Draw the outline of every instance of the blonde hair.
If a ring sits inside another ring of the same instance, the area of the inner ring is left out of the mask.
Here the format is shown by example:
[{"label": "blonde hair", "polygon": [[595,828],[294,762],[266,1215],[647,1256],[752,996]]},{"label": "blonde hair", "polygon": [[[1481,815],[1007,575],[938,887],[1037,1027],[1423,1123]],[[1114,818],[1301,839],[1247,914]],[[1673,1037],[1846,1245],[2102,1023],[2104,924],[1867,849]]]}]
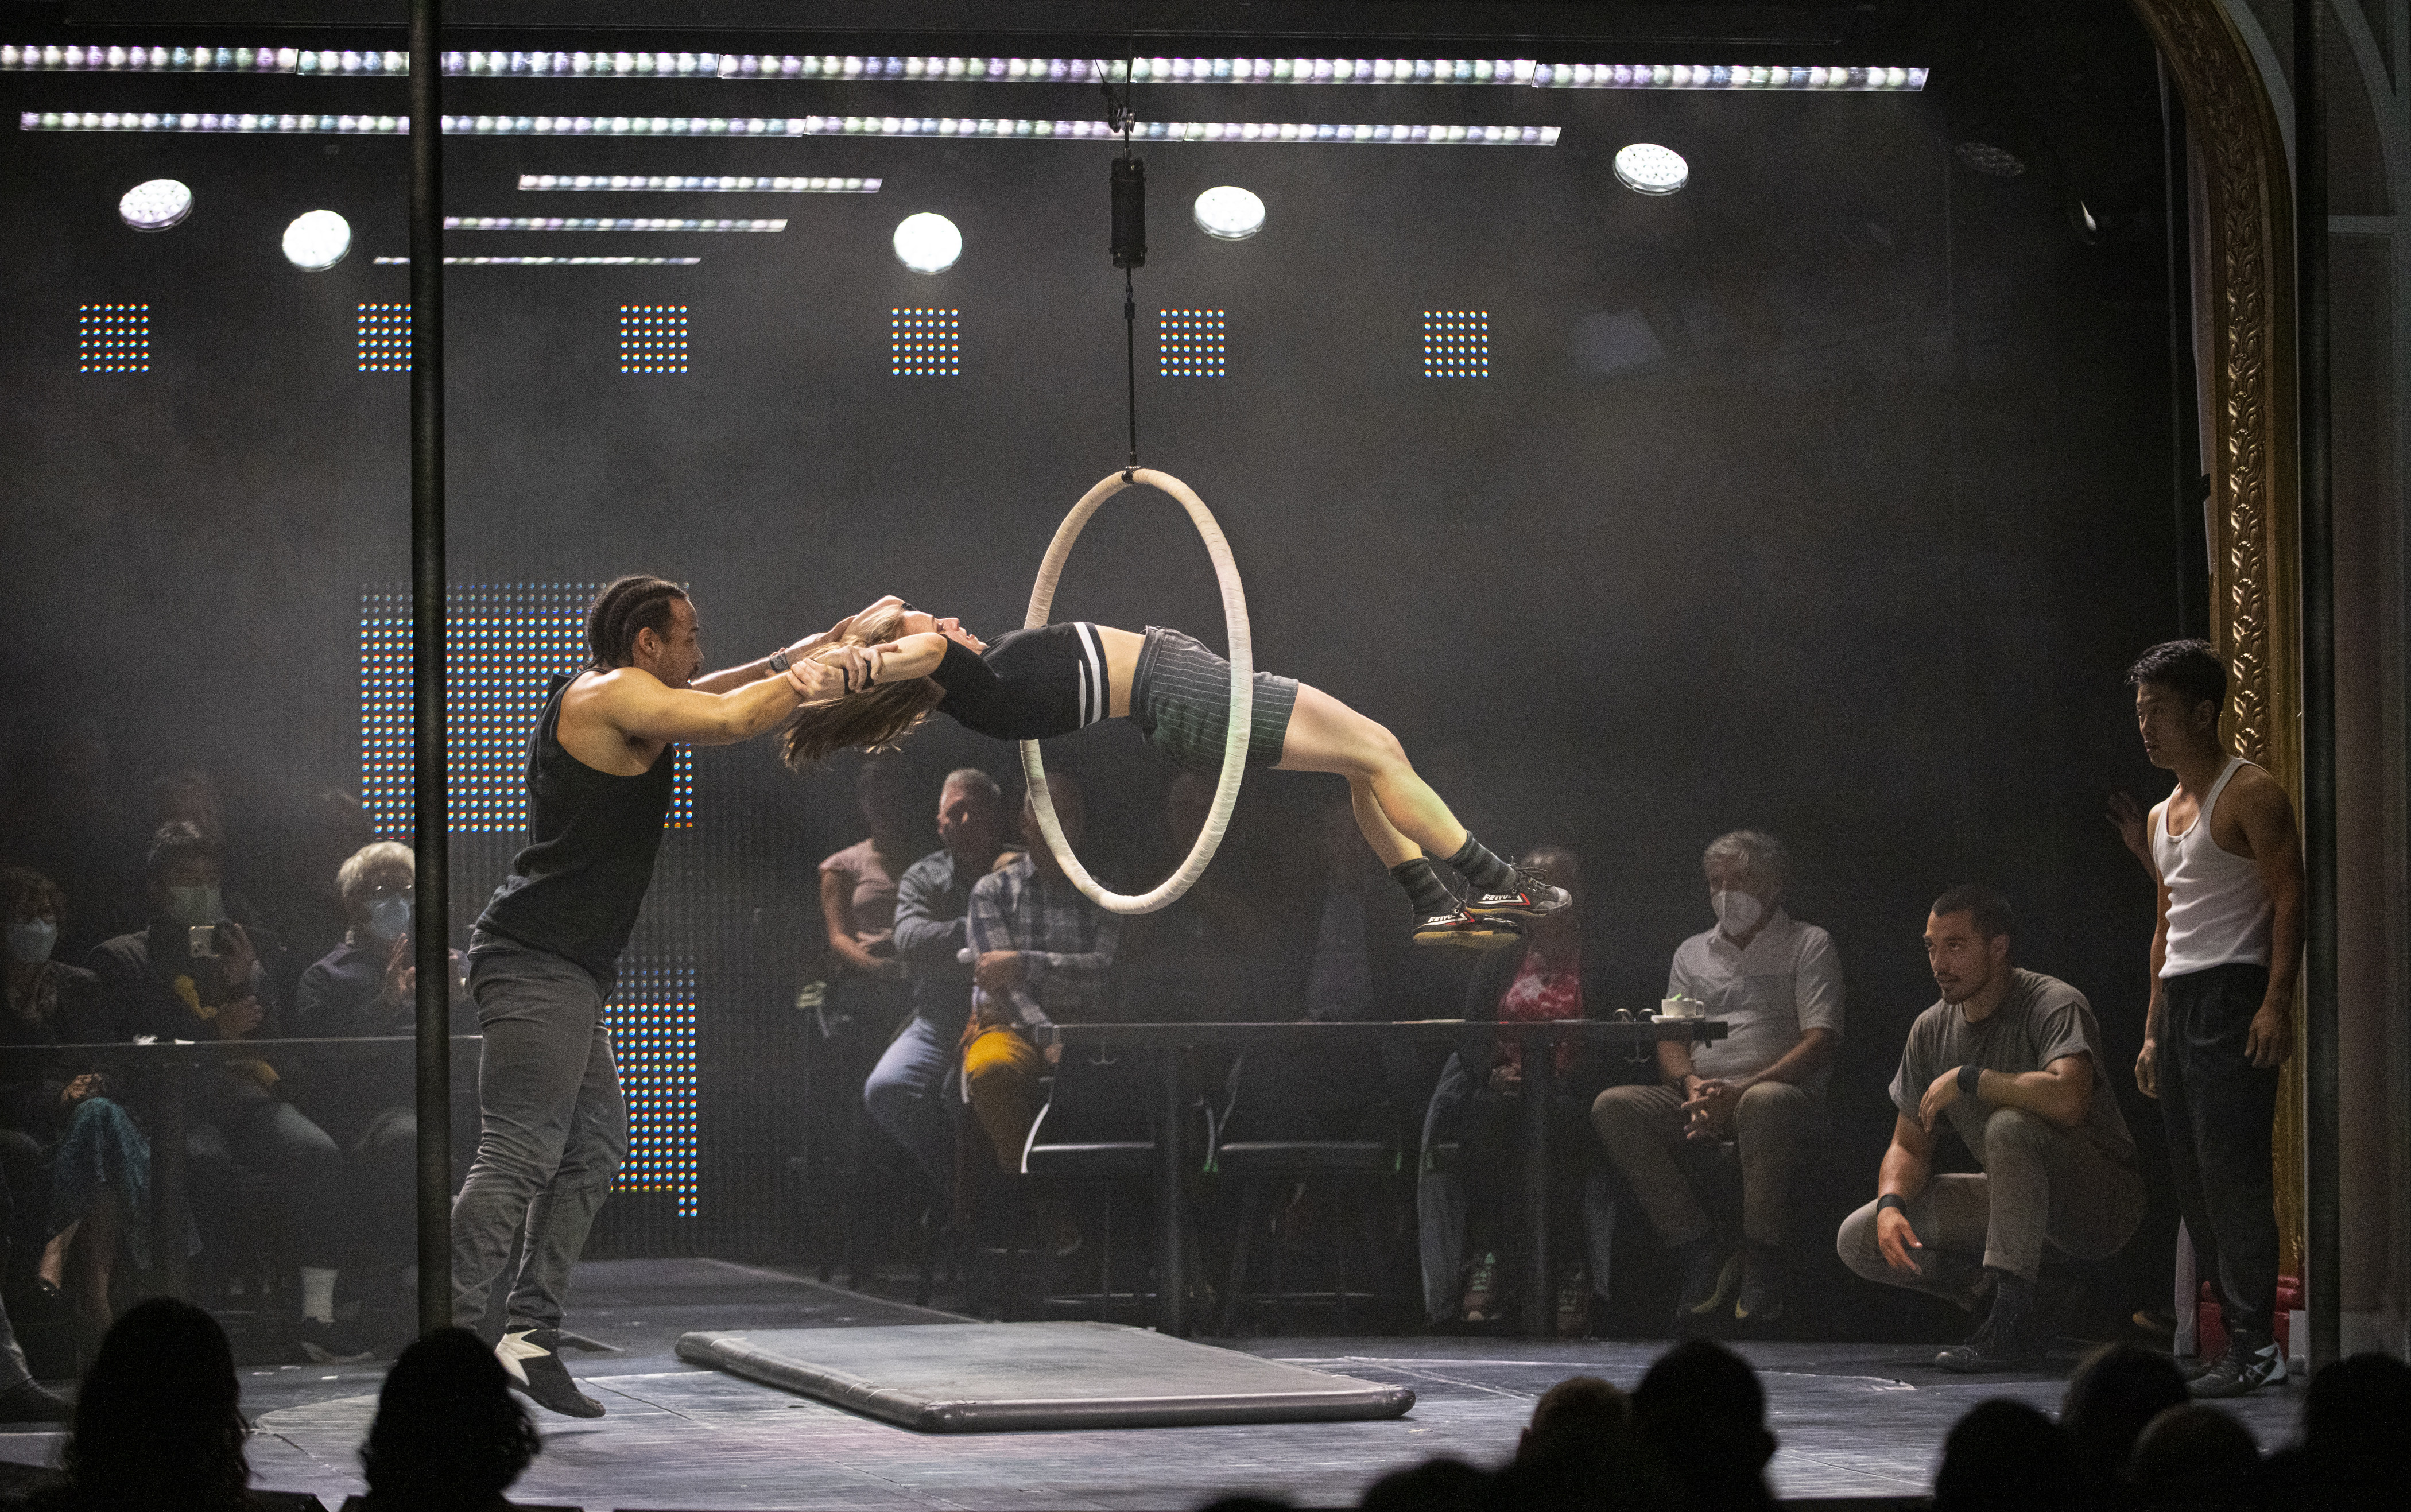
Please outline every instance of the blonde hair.
[{"label": "blonde hair", "polygon": [[[922,677],[874,686],[869,690],[800,710],[785,734],[783,759],[788,767],[800,771],[815,765],[839,750],[856,748],[874,752],[895,749],[941,703],[945,691],[932,680]],[[857,616],[831,647],[880,645],[897,639],[903,630],[903,610],[899,607],[866,617]]]},{"label": "blonde hair", "polygon": [[415,883],[415,853],[409,846],[395,841],[377,841],[361,848],[341,863],[336,879],[339,897],[347,903],[364,887],[370,871],[389,865],[397,866],[411,873]]}]

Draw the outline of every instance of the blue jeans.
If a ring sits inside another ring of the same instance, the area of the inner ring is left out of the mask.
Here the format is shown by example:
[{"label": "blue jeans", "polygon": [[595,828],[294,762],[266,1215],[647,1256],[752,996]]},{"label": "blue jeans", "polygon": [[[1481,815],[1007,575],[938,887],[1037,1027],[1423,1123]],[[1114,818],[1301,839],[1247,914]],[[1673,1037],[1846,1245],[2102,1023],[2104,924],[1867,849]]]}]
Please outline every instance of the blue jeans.
[{"label": "blue jeans", "polygon": [[594,1217],[612,1186],[629,1141],[626,1107],[603,1017],[603,995],[596,978],[563,957],[480,933],[471,940],[470,982],[484,1040],[479,1070],[481,1121],[477,1153],[452,1207],[453,1316],[457,1325],[477,1330],[521,1226],[525,1228],[524,1254],[508,1302],[509,1328],[558,1328],[569,1278]]},{"label": "blue jeans", "polygon": [[863,1093],[867,1112],[879,1127],[907,1149],[943,1198],[953,1192],[955,1136],[954,1119],[947,1104],[947,1082],[957,1062],[959,1031],[949,1033],[917,1014],[901,1028],[867,1079]]}]

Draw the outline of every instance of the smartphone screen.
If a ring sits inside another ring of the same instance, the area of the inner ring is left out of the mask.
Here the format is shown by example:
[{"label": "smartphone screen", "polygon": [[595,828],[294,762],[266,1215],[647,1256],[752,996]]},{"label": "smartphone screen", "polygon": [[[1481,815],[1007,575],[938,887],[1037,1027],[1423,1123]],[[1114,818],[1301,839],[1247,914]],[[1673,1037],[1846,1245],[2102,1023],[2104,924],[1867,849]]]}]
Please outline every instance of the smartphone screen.
[{"label": "smartphone screen", "polygon": [[220,953],[216,947],[216,925],[211,924],[188,927],[188,953],[195,958],[215,958]]}]

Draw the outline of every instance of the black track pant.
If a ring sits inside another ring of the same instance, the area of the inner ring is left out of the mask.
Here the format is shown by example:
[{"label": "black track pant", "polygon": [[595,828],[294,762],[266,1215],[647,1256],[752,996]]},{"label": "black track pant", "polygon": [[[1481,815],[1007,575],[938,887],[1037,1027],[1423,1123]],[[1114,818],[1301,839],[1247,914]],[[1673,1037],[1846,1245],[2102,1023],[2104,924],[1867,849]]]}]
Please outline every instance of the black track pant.
[{"label": "black track pant", "polygon": [[2195,1250],[2199,1273],[2214,1279],[2226,1326],[2266,1332],[2272,1328],[2278,1264],[2272,1145],[2279,1070],[2254,1069],[2246,1051],[2248,1025],[2264,999],[2270,973],[2263,967],[2233,964],[2163,980],[2164,1018],[2158,1040],[2159,1100],[2178,1202]]}]

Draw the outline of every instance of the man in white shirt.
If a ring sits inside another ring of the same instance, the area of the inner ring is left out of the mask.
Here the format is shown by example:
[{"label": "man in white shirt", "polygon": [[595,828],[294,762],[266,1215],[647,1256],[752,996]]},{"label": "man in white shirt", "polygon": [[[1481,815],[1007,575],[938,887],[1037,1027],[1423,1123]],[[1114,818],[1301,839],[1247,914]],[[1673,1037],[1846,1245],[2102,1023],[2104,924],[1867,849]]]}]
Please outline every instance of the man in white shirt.
[{"label": "man in white shirt", "polygon": [[[1843,1022],[1843,981],[1838,959],[1825,930],[1792,920],[1781,908],[1789,861],[1780,840],[1763,831],[1741,830],[1719,837],[1707,848],[1702,863],[1717,925],[1683,942],[1674,954],[1666,994],[1702,1001],[1706,1017],[1731,1025],[1726,1040],[1695,1048],[1683,1041],[1659,1041],[1660,1085],[1610,1087],[1593,1103],[1593,1125],[1684,1274],[1677,1323],[1702,1320],[1729,1305],[1742,1321],[1772,1322],[1782,1311],[1781,1253],[1798,1155],[1822,1123],[1822,1099]],[[1721,1236],[1677,1156],[1687,1143],[1734,1140],[1742,1165],[1743,1207],[1740,1247]]]}]

